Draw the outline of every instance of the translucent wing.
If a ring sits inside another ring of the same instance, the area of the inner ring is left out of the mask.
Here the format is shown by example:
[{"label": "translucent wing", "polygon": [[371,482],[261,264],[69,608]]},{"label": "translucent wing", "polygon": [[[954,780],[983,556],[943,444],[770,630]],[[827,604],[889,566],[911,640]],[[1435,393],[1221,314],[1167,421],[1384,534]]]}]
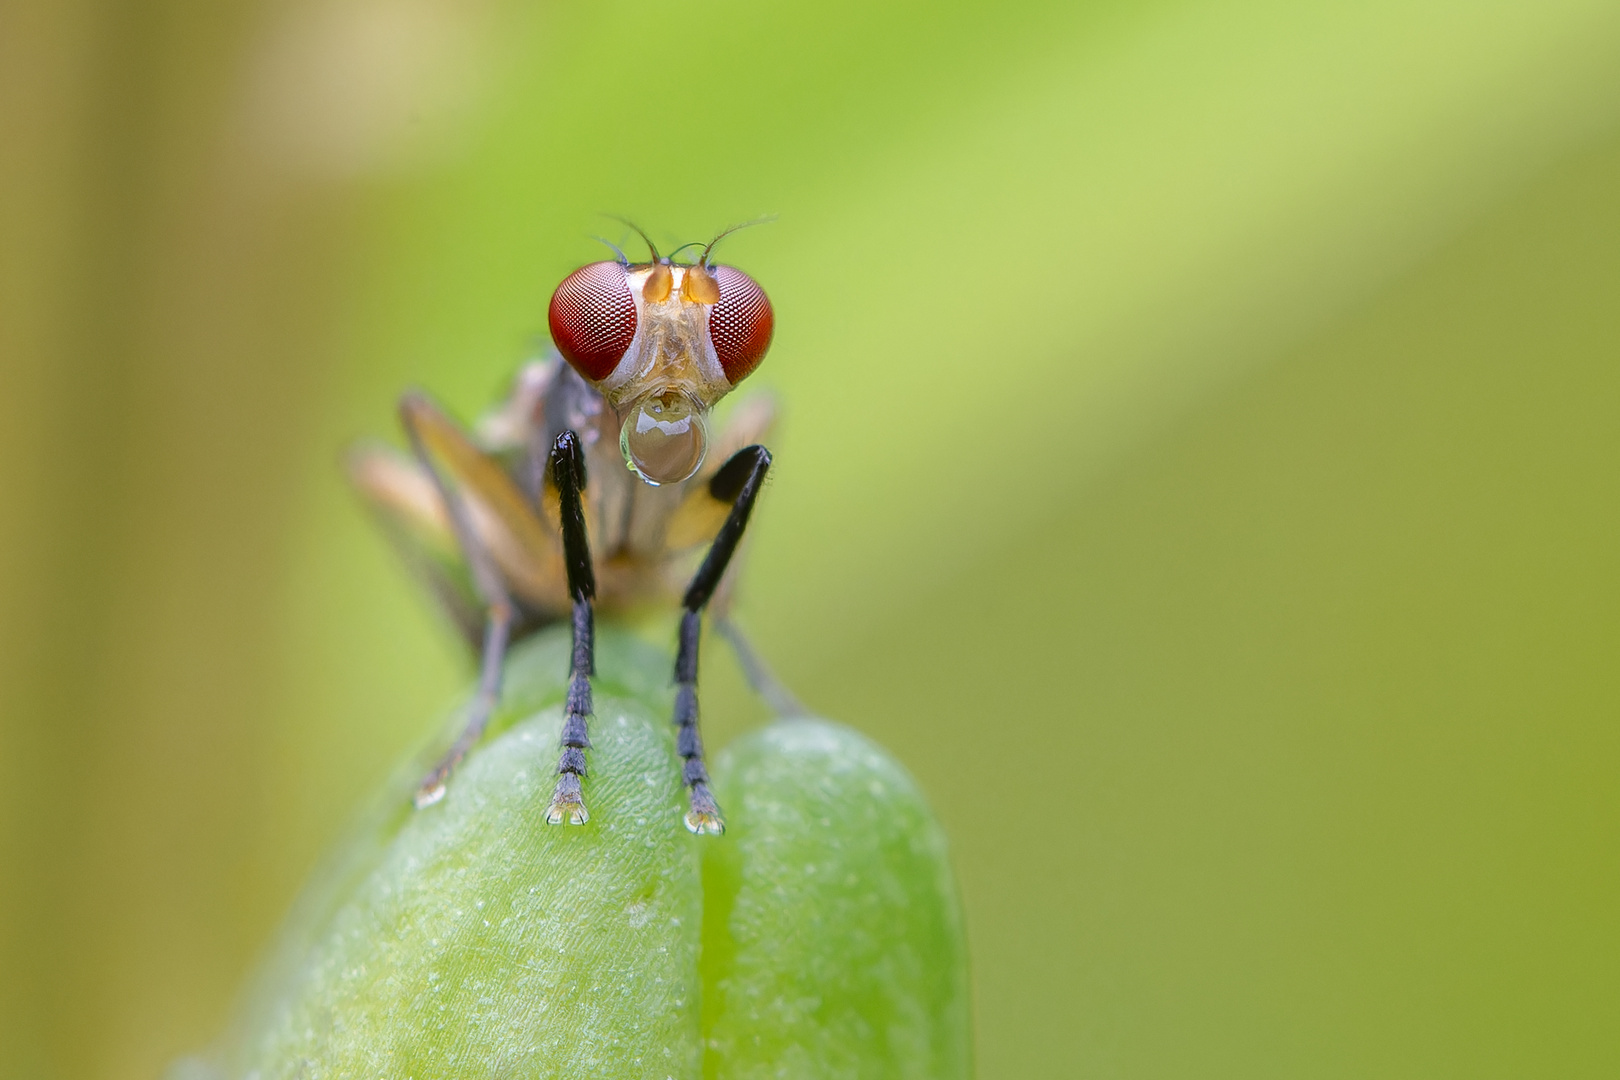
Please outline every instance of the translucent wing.
[{"label": "translucent wing", "polygon": [[464,432],[425,397],[409,394],[401,403],[401,417],[444,480],[454,486],[467,506],[471,529],[510,589],[527,605],[549,613],[566,609],[561,549],[555,532],[545,523],[537,506],[519,487],[500,460],[476,445]]},{"label": "translucent wing", "polygon": [[472,647],[477,648],[483,628],[483,602],[478,595],[467,562],[456,541],[443,502],[429,477],[409,457],[379,445],[354,449],[346,461],[348,477],[410,572],[423,584]]}]

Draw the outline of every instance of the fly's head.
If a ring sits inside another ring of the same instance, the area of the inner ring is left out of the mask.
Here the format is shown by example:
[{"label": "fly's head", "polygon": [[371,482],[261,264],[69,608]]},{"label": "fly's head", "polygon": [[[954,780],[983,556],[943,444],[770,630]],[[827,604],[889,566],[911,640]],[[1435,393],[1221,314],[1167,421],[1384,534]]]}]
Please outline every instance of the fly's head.
[{"label": "fly's head", "polygon": [[556,288],[548,312],[550,331],[558,350],[577,372],[599,392],[621,421],[621,445],[627,465],[653,486],[683,481],[699,470],[708,447],[708,410],[758,366],[771,343],[775,316],[761,286],[741,270],[709,261],[715,238],[694,264],[679,263],[652,250],[652,261],[634,265],[623,259],[590,263],[574,271]]}]

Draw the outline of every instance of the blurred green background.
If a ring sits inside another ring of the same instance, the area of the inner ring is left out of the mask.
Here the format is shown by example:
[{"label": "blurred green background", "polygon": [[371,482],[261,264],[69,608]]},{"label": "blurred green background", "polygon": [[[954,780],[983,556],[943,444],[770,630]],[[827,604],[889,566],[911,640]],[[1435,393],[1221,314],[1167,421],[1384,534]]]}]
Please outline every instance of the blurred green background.
[{"label": "blurred green background", "polygon": [[[1609,0],[1066,3],[528,4],[504,0],[17,0],[0,8],[0,980],[0,1076],[146,1078],[221,1025],[235,987],[344,817],[441,715],[469,668],[342,488],[336,460],[353,437],[392,431],[392,398],[413,383],[474,414],[543,336],[548,291],[622,212],[670,242],[770,211],[780,222],[734,236],[724,252],[771,290],[779,334],[759,375],[786,407],[740,610],[760,646],[808,703],[879,738],[917,773],[951,833],[969,920],[982,1077],[1615,1076],[1620,1068],[1620,7]],[[763,719],[721,647],[708,649],[706,723],[716,746]]]}]

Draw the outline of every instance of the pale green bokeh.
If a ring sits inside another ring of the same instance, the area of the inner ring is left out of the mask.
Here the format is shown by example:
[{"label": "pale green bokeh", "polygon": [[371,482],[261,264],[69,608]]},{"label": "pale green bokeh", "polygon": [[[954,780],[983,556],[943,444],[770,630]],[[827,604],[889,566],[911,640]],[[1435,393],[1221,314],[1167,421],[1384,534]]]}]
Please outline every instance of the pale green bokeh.
[{"label": "pale green bokeh", "polygon": [[[773,210],[779,222],[731,238],[724,251],[769,288],[779,315],[777,344],[757,377],[785,406],[741,600],[741,617],[799,695],[893,750],[929,794],[953,840],[973,954],[978,1073],[982,1076],[1611,1075],[1616,1071],[1617,582],[1616,303],[1620,290],[1620,9],[1610,2],[707,5],[681,12],[649,4],[135,4],[116,23],[88,0],[63,0],[0,32],[8,126],[0,334],[6,514],[0,516],[0,749],[14,766],[2,790],[0,1039],[25,1075],[138,1077],[218,1028],[231,990],[344,818],[465,681],[465,662],[342,491],[334,458],[353,436],[390,430],[396,392],[423,384],[465,415],[483,406],[543,333],[548,290],[624,212],[669,242]],[[716,749],[763,717],[719,649],[705,656],[705,725]],[[261,122],[278,93],[306,108],[289,128]],[[276,48],[328,43],[290,66]]]}]

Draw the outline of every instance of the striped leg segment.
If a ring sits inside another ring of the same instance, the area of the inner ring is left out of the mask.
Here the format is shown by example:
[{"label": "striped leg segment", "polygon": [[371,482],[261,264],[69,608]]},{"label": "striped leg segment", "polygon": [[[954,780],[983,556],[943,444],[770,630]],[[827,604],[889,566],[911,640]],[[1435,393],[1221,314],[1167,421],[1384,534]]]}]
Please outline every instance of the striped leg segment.
[{"label": "striped leg segment", "polygon": [[684,596],[675,671],[677,693],[673,721],[678,726],[677,747],[683,762],[683,779],[689,791],[689,810],[684,819],[688,829],[697,834],[721,834],[725,823],[709,787],[699,728],[699,711],[697,693],[698,656],[701,631],[701,615],[725,573],[746,528],[753,507],[771,463],[769,451],[757,444],[740,450],[721,467],[710,481],[710,495],[732,507]]},{"label": "striped leg segment", "polygon": [[549,474],[560,495],[561,529],[569,592],[572,600],[573,644],[557,781],[546,819],[551,824],[583,824],[590,819],[582,797],[581,779],[586,773],[585,749],[589,748],[588,721],[593,709],[589,677],[594,673],[594,576],[580,494],[586,481],[583,450],[575,433],[569,430],[558,436],[549,457]]}]

